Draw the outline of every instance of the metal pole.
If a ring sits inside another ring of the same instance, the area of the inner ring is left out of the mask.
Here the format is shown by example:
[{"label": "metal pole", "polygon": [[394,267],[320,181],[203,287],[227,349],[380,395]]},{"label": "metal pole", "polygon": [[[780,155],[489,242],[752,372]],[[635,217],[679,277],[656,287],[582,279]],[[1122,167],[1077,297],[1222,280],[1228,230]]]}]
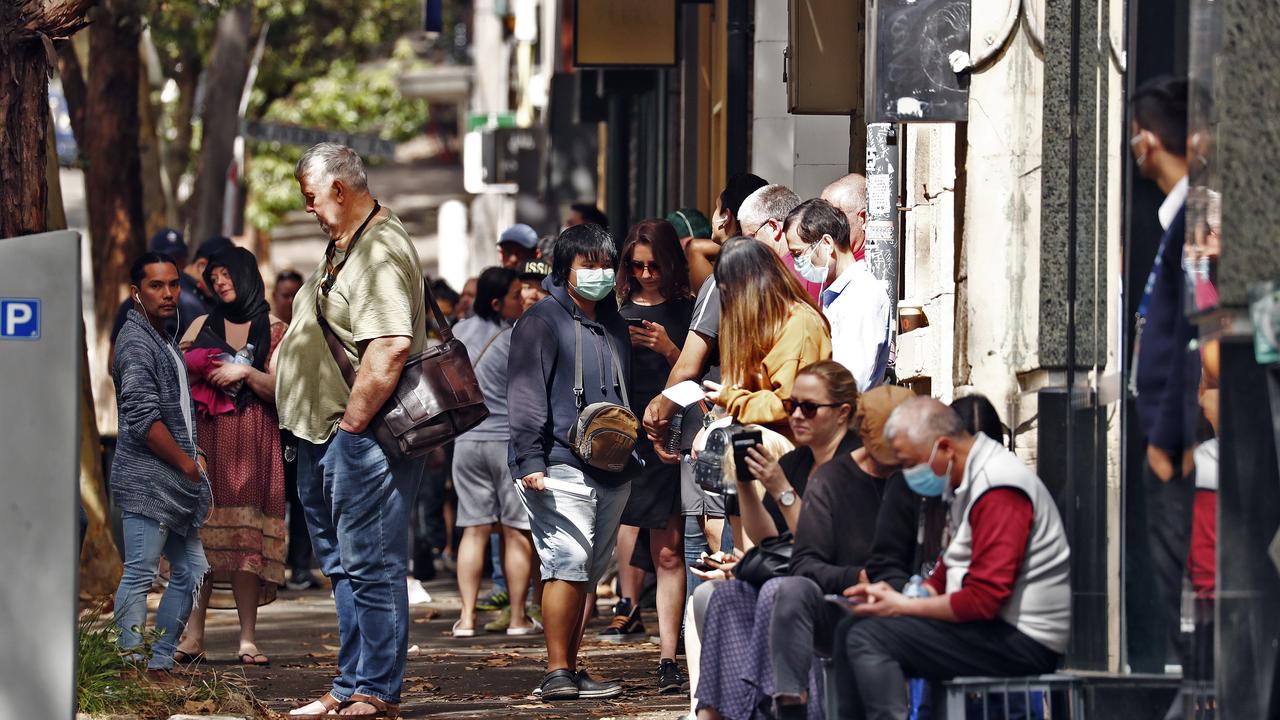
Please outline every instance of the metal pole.
[{"label": "metal pole", "polygon": [[872,123],[867,125],[866,167],[867,191],[866,258],[874,275],[882,282],[890,302],[892,335],[896,336],[897,323],[896,319],[899,278],[899,253],[897,199],[899,163],[898,142],[896,128],[892,123]]}]

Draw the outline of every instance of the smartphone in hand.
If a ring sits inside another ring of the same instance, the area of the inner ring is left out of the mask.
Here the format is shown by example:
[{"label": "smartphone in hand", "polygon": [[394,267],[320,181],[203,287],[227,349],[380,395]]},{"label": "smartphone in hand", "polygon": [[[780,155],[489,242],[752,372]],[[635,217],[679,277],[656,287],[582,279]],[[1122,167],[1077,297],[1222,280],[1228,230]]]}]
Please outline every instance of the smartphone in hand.
[{"label": "smartphone in hand", "polygon": [[762,431],[758,430],[747,430],[733,434],[731,438],[735,468],[739,481],[744,481],[753,478],[747,465],[747,452],[749,448],[761,446],[763,440]]},{"label": "smartphone in hand", "polygon": [[861,598],[851,598],[838,594],[828,594],[823,596],[824,600],[840,605],[850,609],[857,605],[865,604],[865,599]]}]

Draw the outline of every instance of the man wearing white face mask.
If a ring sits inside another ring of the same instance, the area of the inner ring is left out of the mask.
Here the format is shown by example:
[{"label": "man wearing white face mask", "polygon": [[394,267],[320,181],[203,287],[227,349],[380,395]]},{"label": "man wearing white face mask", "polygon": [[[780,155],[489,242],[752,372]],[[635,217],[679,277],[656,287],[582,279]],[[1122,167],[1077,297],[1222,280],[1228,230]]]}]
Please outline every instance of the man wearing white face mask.
[{"label": "man wearing white face mask", "polygon": [[896,407],[885,426],[885,436],[902,466],[906,482],[917,495],[949,497],[949,544],[925,585],[930,597],[907,598],[886,583],[860,584],[844,590],[854,613],[837,630],[835,660],[840,671],[853,673],[843,684],[842,713],[847,717],[887,720],[907,717],[904,667],[914,676],[937,682],[960,676],[1024,676],[1053,672],[1067,647],[1071,620],[1070,553],[1058,510],[1045,486],[1017,456],[986,435],[970,435],[956,411],[931,398],[914,398]]},{"label": "man wearing white face mask", "polygon": [[850,369],[861,393],[877,386],[883,381],[888,359],[890,310],[889,301],[882,282],[871,273],[865,261],[856,260],[855,252],[863,245],[863,227],[850,228],[845,214],[825,199],[815,198],[802,203],[787,216],[783,224],[787,250],[794,259],[795,272],[804,280],[821,284],[820,303],[831,326],[833,359]]},{"label": "man wearing white face mask", "polygon": [[535,691],[546,701],[610,698],[623,692],[619,683],[595,681],[578,662],[590,593],[607,570],[630,491],[629,481],[639,466],[633,454],[623,467],[610,470],[591,463],[569,439],[584,410],[601,402],[626,407],[630,382],[630,341],[626,322],[619,313],[614,292],[617,251],[611,236],[598,224],[586,223],[563,230],[554,245],[551,274],[542,285],[550,297],[534,305],[513,326],[508,367],[509,446],[507,462],[527,512],[543,578],[542,606],[547,652],[547,672]]}]

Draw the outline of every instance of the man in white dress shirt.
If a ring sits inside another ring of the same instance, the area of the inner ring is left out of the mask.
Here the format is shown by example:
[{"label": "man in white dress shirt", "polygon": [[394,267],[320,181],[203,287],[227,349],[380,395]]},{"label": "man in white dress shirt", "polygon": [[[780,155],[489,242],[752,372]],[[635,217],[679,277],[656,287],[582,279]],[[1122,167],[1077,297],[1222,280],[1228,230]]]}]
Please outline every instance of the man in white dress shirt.
[{"label": "man in white dress shirt", "polygon": [[[788,250],[795,260],[796,273],[808,281],[824,283],[820,301],[831,328],[833,360],[843,364],[853,375],[861,393],[883,382],[888,359],[890,307],[883,283],[872,274],[865,262],[857,258],[865,242],[865,190],[859,207],[854,208],[853,216],[860,221],[851,229],[846,212],[824,199],[816,198],[803,203],[789,214],[784,224]],[[866,182],[860,175],[850,175],[836,183],[843,183],[851,177]]]}]

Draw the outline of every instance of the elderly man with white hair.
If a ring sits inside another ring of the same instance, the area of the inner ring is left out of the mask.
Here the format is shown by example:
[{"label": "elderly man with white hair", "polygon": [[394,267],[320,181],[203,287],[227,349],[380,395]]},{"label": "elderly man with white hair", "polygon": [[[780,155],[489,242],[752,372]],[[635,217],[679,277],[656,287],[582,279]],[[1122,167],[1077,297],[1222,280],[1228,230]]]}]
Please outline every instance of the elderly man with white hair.
[{"label": "elderly man with white hair", "polygon": [[931,398],[913,398],[894,409],[884,433],[902,466],[907,485],[919,495],[949,497],[949,543],[924,586],[929,597],[908,598],[885,583],[858,584],[844,591],[853,613],[836,632],[836,660],[839,671],[853,674],[849,682],[839,683],[841,716],[871,720],[900,720],[907,717],[906,676],[942,681],[959,676],[1022,676],[1053,672],[1068,645],[1070,623],[1069,549],[1057,506],[1041,481],[1017,456],[986,435],[970,435],[954,410]]},{"label": "elderly man with white hair", "polygon": [[[307,212],[315,216],[329,241],[325,256],[294,298],[294,318],[277,351],[276,396],[280,424],[298,438],[297,484],[313,545],[323,573],[332,580],[340,634],[337,677],[323,697],[289,713],[292,718],[334,717],[387,718],[397,716],[407,650],[408,605],[406,584],[409,516],[424,468],[422,460],[391,461],[375,438],[370,425],[395,388],[407,358],[424,349],[427,341],[423,282],[416,250],[401,220],[371,196],[362,159],[349,147],[323,142],[305,151],[295,171]],[[354,385],[348,386],[317,313],[322,313],[347,360],[356,370]]]},{"label": "elderly man with white hair", "polygon": [[796,269],[795,259],[788,250],[784,228],[785,219],[801,202],[799,196],[788,187],[778,184],[761,187],[743,201],[738,215],[742,233],[755,238],[771,247],[781,258],[784,265],[813,299],[817,302],[821,299],[822,284],[805,279]]}]

